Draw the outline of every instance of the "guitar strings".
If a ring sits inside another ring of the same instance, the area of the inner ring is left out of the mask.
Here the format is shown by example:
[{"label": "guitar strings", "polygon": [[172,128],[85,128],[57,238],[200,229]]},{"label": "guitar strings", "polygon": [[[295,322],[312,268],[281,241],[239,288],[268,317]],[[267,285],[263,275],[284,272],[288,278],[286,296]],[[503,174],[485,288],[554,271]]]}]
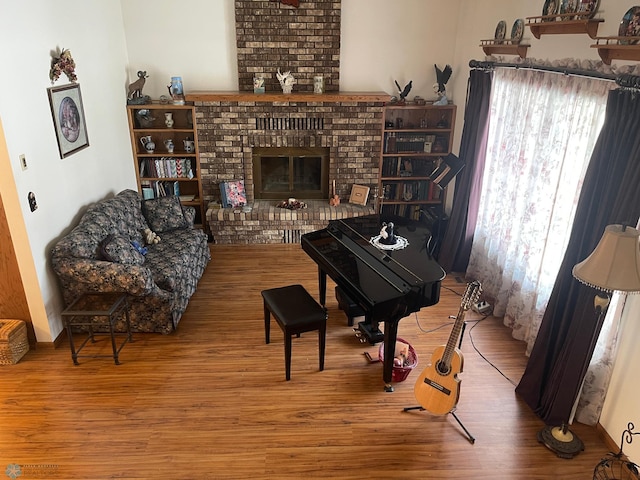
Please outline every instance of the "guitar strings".
[{"label": "guitar strings", "polygon": [[[473,348],[479,356],[509,382],[516,387],[516,383],[505,374],[480,351],[475,344],[472,334],[472,330],[481,322],[487,319],[491,315],[486,315],[479,319],[467,320],[464,321],[465,325],[469,323],[474,323],[469,329],[468,334],[470,342]],[[454,322],[443,323],[438,326],[428,330],[425,330],[421,325],[416,311],[414,312],[416,323],[420,331],[427,334],[432,333],[448,326],[452,326]],[[461,297],[462,295],[454,290],[447,287],[443,287]],[[449,318],[455,318],[455,315]]]}]

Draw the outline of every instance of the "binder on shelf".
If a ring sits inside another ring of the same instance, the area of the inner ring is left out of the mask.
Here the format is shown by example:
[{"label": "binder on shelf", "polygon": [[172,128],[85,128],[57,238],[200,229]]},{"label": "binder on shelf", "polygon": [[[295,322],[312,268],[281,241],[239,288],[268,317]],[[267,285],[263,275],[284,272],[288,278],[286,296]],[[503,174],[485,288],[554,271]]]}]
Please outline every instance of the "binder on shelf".
[{"label": "binder on shelf", "polygon": [[439,166],[431,173],[430,178],[433,183],[442,189],[444,189],[457,174],[464,168],[465,162],[453,154],[449,154],[443,158]]}]

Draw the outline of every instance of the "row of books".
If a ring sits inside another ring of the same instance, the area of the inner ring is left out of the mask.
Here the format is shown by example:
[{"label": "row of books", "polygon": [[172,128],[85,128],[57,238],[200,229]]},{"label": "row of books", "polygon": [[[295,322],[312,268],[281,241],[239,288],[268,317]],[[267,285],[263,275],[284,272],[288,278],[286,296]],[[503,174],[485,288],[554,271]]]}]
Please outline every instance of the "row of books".
[{"label": "row of books", "polygon": [[144,199],[149,199],[172,195],[180,196],[180,187],[178,181],[150,181],[148,182],[143,182],[141,186]]},{"label": "row of books", "polygon": [[406,158],[398,157],[383,158],[382,171],[381,173],[383,177],[413,176],[426,177],[430,175],[437,166],[440,159],[431,158],[427,159]]},{"label": "row of books", "polygon": [[442,189],[430,181],[415,181],[413,182],[398,182],[388,183],[384,185],[385,199],[390,200],[411,202],[420,201],[440,200]]},{"label": "row of books", "polygon": [[402,204],[398,205],[383,205],[383,214],[390,214],[418,221],[420,220],[421,212],[420,205],[415,205]]},{"label": "row of books", "polygon": [[[410,153],[425,152],[429,153],[432,151],[432,147],[438,139],[436,135],[428,134],[417,134],[413,133],[409,134],[397,133],[392,133],[385,134],[385,140],[384,153],[391,153],[401,152]],[[442,144],[442,139],[439,140]]]},{"label": "row of books", "polygon": [[188,158],[180,158],[160,157],[158,158],[146,158],[140,160],[139,170],[141,178],[149,177],[160,178],[188,178],[190,179],[194,177],[192,159]]}]

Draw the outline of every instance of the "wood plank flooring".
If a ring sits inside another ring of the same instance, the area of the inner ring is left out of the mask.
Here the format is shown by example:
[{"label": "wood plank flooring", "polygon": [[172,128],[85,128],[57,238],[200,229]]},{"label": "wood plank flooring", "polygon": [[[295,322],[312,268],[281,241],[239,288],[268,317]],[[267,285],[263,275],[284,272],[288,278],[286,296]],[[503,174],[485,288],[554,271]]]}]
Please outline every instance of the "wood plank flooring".
[{"label": "wood plank flooring", "polygon": [[[434,416],[422,411],[403,412],[404,407],[417,405],[413,394],[414,381],[427,363],[434,348],[447,342],[451,329],[449,316],[457,313],[465,284],[450,276],[445,279],[440,302],[400,321],[399,336],[411,342],[419,355],[419,364],[405,382],[395,383],[395,393],[384,393],[381,363],[369,364],[362,353],[378,349],[358,342],[337,305],[330,281],[328,296],[329,313],[325,370],[318,372],[317,333],[311,332],[293,340],[292,379],[285,382],[283,338],[274,322],[269,346],[264,341],[261,289],[301,282],[317,299],[317,267],[298,245],[211,245],[212,260],[176,332],[170,335],[138,334],[123,348],[119,367],[108,359],[80,359],[80,366],[74,366],[66,343],[59,348],[31,351],[16,365],[0,367],[0,473],[11,463],[22,466],[21,478],[80,479],[292,479],[313,478],[358,479],[590,479],[595,465],[608,450],[594,428],[578,424],[572,427],[585,444],[585,450],[572,460],[561,459],[537,442],[536,434],[544,425],[513,392],[526,364],[523,344],[512,339],[508,330],[493,316],[476,323],[479,316],[470,311],[462,350],[465,362],[457,415],[477,441],[472,446],[452,416]],[[108,354],[110,346],[105,338],[88,348]],[[475,351],[474,347],[504,373],[504,377]]]}]

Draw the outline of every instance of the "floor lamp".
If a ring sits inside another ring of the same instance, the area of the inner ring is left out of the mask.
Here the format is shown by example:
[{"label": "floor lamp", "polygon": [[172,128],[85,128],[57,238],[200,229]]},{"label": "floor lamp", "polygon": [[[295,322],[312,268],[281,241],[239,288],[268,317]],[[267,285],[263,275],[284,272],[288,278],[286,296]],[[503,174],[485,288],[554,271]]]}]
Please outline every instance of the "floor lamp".
[{"label": "floor lamp", "polygon": [[[623,225],[610,225],[605,228],[604,233],[594,251],[584,260],[573,267],[572,273],[575,278],[584,284],[598,290],[594,298],[594,307],[601,323],[606,314],[612,292],[631,293],[640,293],[640,230]],[[574,433],[569,430],[568,425],[564,424],[556,427],[548,426],[538,433],[538,440],[562,458],[571,458],[584,449],[583,443]]]}]

